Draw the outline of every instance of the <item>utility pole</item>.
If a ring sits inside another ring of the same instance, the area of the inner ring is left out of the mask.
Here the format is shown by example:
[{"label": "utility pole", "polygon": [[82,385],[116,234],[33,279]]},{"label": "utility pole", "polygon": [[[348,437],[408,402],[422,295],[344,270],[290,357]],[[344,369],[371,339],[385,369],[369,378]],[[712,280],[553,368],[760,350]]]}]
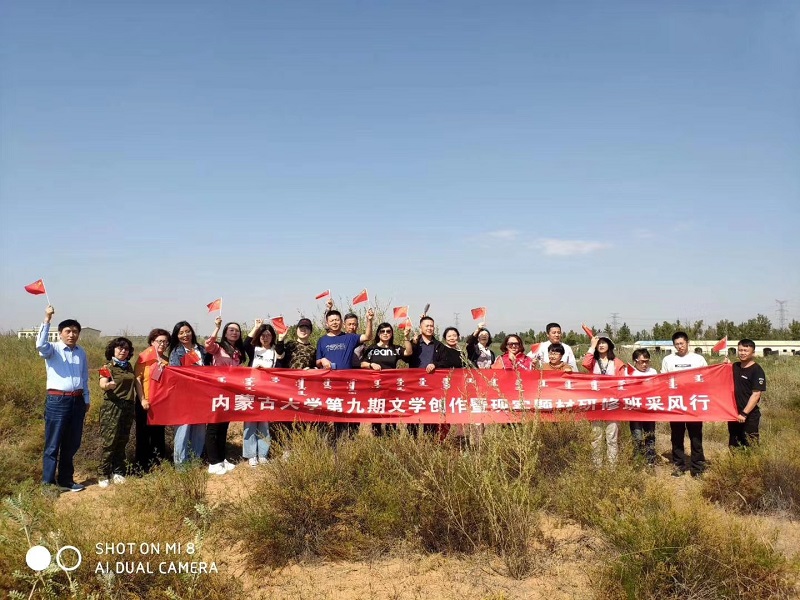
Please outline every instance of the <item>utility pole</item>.
[{"label": "utility pole", "polygon": [[779,328],[780,330],[784,330],[786,327],[786,304],[789,302],[786,300],[775,300],[778,305],[777,312],[778,312]]},{"label": "utility pole", "polygon": [[611,314],[612,323],[611,323],[613,331],[614,336],[616,337],[619,327],[618,328],[619,313],[615,312]]}]

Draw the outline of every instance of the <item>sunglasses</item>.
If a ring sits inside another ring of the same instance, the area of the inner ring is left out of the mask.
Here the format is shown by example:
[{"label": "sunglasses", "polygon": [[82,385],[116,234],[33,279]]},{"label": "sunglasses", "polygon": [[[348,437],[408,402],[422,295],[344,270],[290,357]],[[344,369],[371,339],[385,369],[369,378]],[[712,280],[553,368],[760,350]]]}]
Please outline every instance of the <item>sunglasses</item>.
[{"label": "sunglasses", "polygon": [[514,342],[509,342],[508,344],[507,342],[507,347],[520,347],[521,345],[520,343]]},{"label": "sunglasses", "polygon": [[391,329],[381,329],[383,330],[379,330],[380,335],[381,334],[388,333],[393,333],[393,330]]}]

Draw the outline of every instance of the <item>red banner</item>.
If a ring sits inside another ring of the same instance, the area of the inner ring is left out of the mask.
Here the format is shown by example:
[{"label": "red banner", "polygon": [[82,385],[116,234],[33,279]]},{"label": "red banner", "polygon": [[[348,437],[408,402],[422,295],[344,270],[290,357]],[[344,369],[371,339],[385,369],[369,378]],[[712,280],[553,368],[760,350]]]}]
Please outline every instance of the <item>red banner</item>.
[{"label": "red banner", "polygon": [[426,373],[422,368],[378,371],[356,370],[323,370],[255,369],[244,367],[167,367],[158,382],[151,382],[150,424],[171,425],[244,421],[295,421],[417,423],[501,423],[518,422],[533,415],[549,420],[571,414],[581,418],[604,421],[732,421],[737,419],[731,364],[720,365],[647,377],[607,377],[584,374],[530,371],[523,372],[467,369]]}]

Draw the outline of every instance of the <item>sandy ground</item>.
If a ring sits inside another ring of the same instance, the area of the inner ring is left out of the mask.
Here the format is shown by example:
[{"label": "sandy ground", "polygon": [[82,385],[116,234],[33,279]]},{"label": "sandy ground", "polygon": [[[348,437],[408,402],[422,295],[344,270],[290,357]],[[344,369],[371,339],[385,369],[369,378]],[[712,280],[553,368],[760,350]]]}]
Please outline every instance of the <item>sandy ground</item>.
[{"label": "sandy ground", "polygon": [[[605,550],[602,541],[575,523],[545,515],[541,523],[545,544],[537,553],[535,570],[530,577],[518,581],[509,577],[501,560],[489,554],[455,557],[425,554],[399,548],[392,554],[370,562],[301,562],[279,569],[254,569],[245,563],[244,554],[238,547],[208,539],[220,571],[230,573],[241,581],[248,598],[279,599],[446,599],[469,600],[476,599],[541,599],[556,600],[592,597],[591,567],[603,559]],[[221,477],[210,477],[208,484],[208,495],[211,505],[236,501],[248,492],[261,470],[242,461],[233,472]],[[777,516],[753,516],[766,537],[777,530],[776,549],[792,559],[800,560],[800,522]],[[57,503],[63,508],[80,505],[87,508],[96,502],[99,512],[109,494],[115,494],[115,485],[101,490],[92,475],[76,473],[76,480],[91,484],[80,494],[62,494]],[[676,479],[669,476],[670,467],[665,457],[655,476],[678,495],[691,493],[701,483],[688,477]],[[711,456],[725,448],[724,441],[709,438],[706,453]],[[658,452],[668,455],[668,437],[660,435]],[[232,427],[231,438],[238,434]]]}]

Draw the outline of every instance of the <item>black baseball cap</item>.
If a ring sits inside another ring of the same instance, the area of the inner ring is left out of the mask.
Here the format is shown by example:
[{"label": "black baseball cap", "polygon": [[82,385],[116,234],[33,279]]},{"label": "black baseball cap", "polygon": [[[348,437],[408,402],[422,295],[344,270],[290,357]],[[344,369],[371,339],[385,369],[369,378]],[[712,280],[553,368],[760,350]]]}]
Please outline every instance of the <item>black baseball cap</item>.
[{"label": "black baseball cap", "polygon": [[307,318],[301,318],[297,324],[297,328],[306,327],[313,330],[313,326],[311,320]]}]

